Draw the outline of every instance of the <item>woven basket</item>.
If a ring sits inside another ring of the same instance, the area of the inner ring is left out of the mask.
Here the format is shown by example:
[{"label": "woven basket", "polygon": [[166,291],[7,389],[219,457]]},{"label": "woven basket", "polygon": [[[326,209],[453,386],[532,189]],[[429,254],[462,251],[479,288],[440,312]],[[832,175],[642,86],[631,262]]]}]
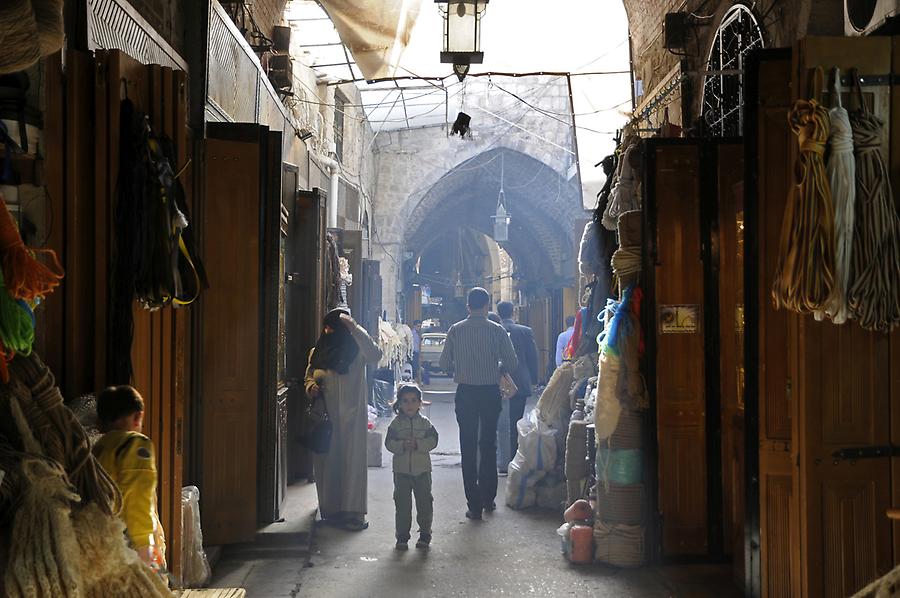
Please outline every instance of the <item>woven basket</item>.
[{"label": "woven basket", "polygon": [[601,484],[598,488],[597,509],[598,519],[610,523],[632,525],[638,525],[642,523],[643,492],[644,488],[643,484],[625,485],[610,484],[606,486]]},{"label": "woven basket", "polygon": [[607,524],[599,521],[594,526],[595,561],[620,567],[640,567],[645,562],[645,549],[644,528],[640,526],[620,525]]},{"label": "woven basket", "polygon": [[643,447],[643,417],[641,412],[632,410],[623,410],[620,415],[618,423],[616,428],[609,439],[609,446],[616,449],[639,449]]},{"label": "woven basket", "polygon": [[643,464],[642,451],[638,449],[613,449],[599,448],[597,452],[596,471],[598,482],[627,485],[640,484],[643,480]]}]

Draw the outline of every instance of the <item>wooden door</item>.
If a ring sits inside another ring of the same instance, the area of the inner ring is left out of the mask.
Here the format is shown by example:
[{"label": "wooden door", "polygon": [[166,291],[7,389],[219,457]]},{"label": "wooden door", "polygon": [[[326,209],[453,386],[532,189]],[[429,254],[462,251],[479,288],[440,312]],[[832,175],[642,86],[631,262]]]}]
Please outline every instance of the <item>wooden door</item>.
[{"label": "wooden door", "polygon": [[293,271],[297,258],[296,251],[292,251],[292,241],[297,240],[290,236],[291,222],[295,215],[296,198],[299,188],[299,168],[290,164],[284,164],[282,169],[279,238],[278,299],[277,368],[276,418],[276,457],[278,480],[276,487],[276,504],[281,505],[286,495],[288,482],[289,438],[288,428],[289,414],[289,403],[296,385],[292,383],[288,375],[287,359],[290,330],[288,326],[290,301],[292,292],[288,274]]},{"label": "wooden door", "polygon": [[200,374],[202,378],[200,421],[203,449],[200,469],[204,541],[211,545],[252,541],[257,527],[257,452],[260,361],[260,193],[262,165],[261,144],[258,138],[215,138],[212,128],[205,144],[206,160],[206,198],[204,214],[204,259],[211,287],[202,297],[202,309]]},{"label": "wooden door", "polygon": [[794,141],[785,116],[791,105],[790,88],[786,83],[791,77],[791,51],[764,52],[750,71],[751,102],[748,106],[747,155],[749,175],[747,179],[746,226],[745,326],[747,362],[745,384],[747,468],[745,550],[746,591],[751,595],[785,598],[800,596],[799,496],[795,489],[796,471],[792,438],[793,421],[791,400],[794,395],[789,372],[794,337],[791,333],[792,317],[787,312],[774,310],[770,290],[775,271],[781,223],[791,176],[790,147]]},{"label": "wooden door", "polygon": [[347,289],[347,301],[354,318],[362,318],[364,311],[362,287],[362,273],[363,247],[362,232],[357,230],[347,230],[342,233],[341,245],[342,257],[348,259],[352,283]]},{"label": "wooden door", "polygon": [[364,322],[364,326],[373,338],[378,334],[378,322],[382,309],[382,282],[380,274],[380,263],[376,260],[364,260],[363,265],[363,272],[364,286],[363,290],[365,310]]},{"label": "wooden door", "polygon": [[743,586],[744,580],[744,512],[743,508],[744,480],[743,460],[744,452],[744,273],[743,259],[744,243],[743,170],[743,145],[733,144],[717,145],[717,169],[718,229],[717,244],[718,262],[720,354],[719,358],[721,407],[721,454],[722,464],[724,553],[732,554],[735,567],[735,579]]},{"label": "wooden door", "polygon": [[185,73],[156,65],[144,65],[118,51],[96,51],[94,59],[94,142],[90,152],[94,170],[92,225],[86,230],[77,213],[71,214],[74,236],[85,235],[93,245],[93,289],[94,323],[93,376],[95,387],[126,383],[134,385],[145,399],[144,432],[156,444],[159,516],[167,536],[168,561],[176,574],[180,573],[181,529],[181,496],[184,436],[184,419],[189,389],[188,332],[192,307],[181,309],[170,307],[151,312],[134,303],[131,345],[132,376],[130,380],[121,378],[122,374],[107,361],[114,349],[113,336],[121,322],[112,321],[108,312],[111,277],[109,265],[115,257],[114,230],[120,151],[120,102],[127,97],[134,103],[136,110],[146,115],[154,134],[171,140],[175,151],[173,169],[180,173],[189,209],[192,197],[189,142],[186,122],[187,102]]},{"label": "wooden door", "polygon": [[308,401],[302,383],[307,365],[309,352],[315,344],[320,332],[324,315],[325,277],[326,195],[319,189],[297,192],[289,227],[287,257],[288,278],[286,324],[286,372],[292,388],[288,404],[288,424],[289,428],[288,467],[290,481],[302,478],[313,479],[311,454],[300,445],[299,439],[305,424],[304,412]]},{"label": "wooden door", "polygon": [[662,556],[703,555],[708,551],[706,408],[703,325],[704,271],[701,259],[700,208],[700,146],[684,143],[652,144],[648,147],[648,192],[652,198],[647,208],[653,239],[652,259],[654,267],[650,305],[656,306],[655,323],[648,334],[653,334],[656,358],[654,378],[658,443],[658,508],[661,521]]},{"label": "wooden door", "polygon": [[[889,336],[865,331],[853,322],[840,326],[806,317],[796,317],[797,357],[791,373],[797,399],[794,407],[796,438],[795,452],[799,466],[800,519],[802,560],[801,575],[804,596],[838,597],[850,595],[891,568],[893,560],[891,528],[884,514],[891,505],[891,460],[887,458],[839,458],[837,452],[848,447],[889,446],[891,439],[891,413]],[[794,94],[805,89],[809,68],[838,66],[845,72],[855,65],[863,76],[891,73],[891,40],[887,38],[809,38],[800,42],[794,52]],[[887,85],[864,87],[865,99],[879,116],[889,123],[890,90]],[[883,141],[887,148],[887,131]]]}]

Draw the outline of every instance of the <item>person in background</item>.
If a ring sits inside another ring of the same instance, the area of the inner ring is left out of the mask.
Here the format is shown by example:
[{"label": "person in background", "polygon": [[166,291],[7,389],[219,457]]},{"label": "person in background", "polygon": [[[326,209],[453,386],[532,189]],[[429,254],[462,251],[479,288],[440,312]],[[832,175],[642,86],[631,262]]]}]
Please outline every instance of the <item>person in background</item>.
[{"label": "person in background", "polygon": [[518,444],[517,423],[523,416],[527,399],[531,396],[532,386],[538,382],[539,376],[537,349],[533,332],[530,327],[518,324],[513,319],[514,305],[507,301],[502,301],[497,306],[497,311],[502,321],[502,325],[507,332],[515,350],[518,364],[510,373],[517,387],[517,393],[507,401],[509,414],[507,421],[501,421],[499,425],[501,447],[498,453],[504,457],[499,467],[502,474],[506,471],[510,461],[517,451]]},{"label": "person in background", "polygon": [[393,406],[396,416],[391,422],[386,433],[385,446],[393,455],[392,463],[394,483],[396,550],[407,550],[410,537],[412,514],[411,494],[415,496],[419,537],[415,548],[425,549],[429,547],[432,539],[433,505],[430,451],[434,450],[438,443],[438,433],[430,421],[420,413],[423,402],[421,389],[413,384],[404,384],[397,390],[397,398]]},{"label": "person in background", "polygon": [[421,381],[420,372],[420,360],[422,324],[421,320],[416,319],[411,326],[413,340],[412,349],[412,369],[413,375],[412,379],[417,382]]},{"label": "person in background", "polygon": [[450,327],[442,352],[440,363],[442,371],[452,372],[456,383],[455,408],[459,428],[463,481],[468,508],[466,518],[481,521],[483,512],[496,510],[497,477],[496,456],[497,426],[501,408],[501,398],[499,382],[502,372],[513,372],[519,364],[510,337],[502,326],[487,319],[490,296],[484,288],[476,287],[469,292],[467,300],[468,317]]},{"label": "person in background", "polygon": [[564,360],[564,351],[570,340],[574,332],[575,316],[566,316],[565,322],[567,329],[558,335],[556,346],[556,365],[557,367],[561,366]]},{"label": "person in background", "polygon": [[144,400],[135,388],[127,385],[107,387],[97,395],[97,412],[100,429],[104,434],[92,449],[94,455],[116,484],[122,494],[123,504],[120,516],[124,521],[130,543],[143,561],[161,573],[166,569],[165,538],[158,514],[156,502],[157,474],[153,442],[141,433],[144,413]]},{"label": "person in background", "polygon": [[338,308],[326,314],[322,333],[310,353],[304,388],[311,399],[322,396],[333,428],[329,451],[314,456],[314,468],[320,514],[323,520],[353,531],[367,529],[367,458],[368,386],[366,382],[366,365],[377,363],[383,354],[365,330],[355,322],[346,309]]}]

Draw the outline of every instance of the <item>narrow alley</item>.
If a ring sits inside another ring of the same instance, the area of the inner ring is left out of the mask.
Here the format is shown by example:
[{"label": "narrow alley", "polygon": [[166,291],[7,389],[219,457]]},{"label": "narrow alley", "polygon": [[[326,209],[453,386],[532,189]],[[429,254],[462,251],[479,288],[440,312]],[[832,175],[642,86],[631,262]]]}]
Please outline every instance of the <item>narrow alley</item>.
[{"label": "narrow alley", "polygon": [[[242,586],[247,590],[248,598],[284,598],[298,596],[326,596],[330,598],[431,597],[477,597],[497,595],[522,596],[590,596],[616,598],[729,598],[741,595],[731,581],[730,567],[722,565],[702,565],[625,570],[612,567],[590,567],[571,565],[562,557],[557,529],[562,522],[558,513],[546,510],[514,511],[505,505],[506,478],[501,476],[496,511],[479,523],[466,520],[460,463],[458,430],[453,407],[454,384],[446,378],[434,378],[426,390],[426,400],[433,402],[424,412],[441,434],[439,447],[432,453],[435,506],[434,539],[430,550],[394,551],[392,481],[389,453],[384,455],[384,468],[369,468],[369,529],[362,532],[349,532],[318,522],[313,533],[308,566],[297,563],[302,557],[254,560],[251,568],[245,560],[224,563],[210,587]],[[303,495],[307,505],[314,499],[312,494]]]},{"label": "narrow alley", "polygon": [[[0,0],[0,596],[7,598],[292,598],[556,596],[673,598],[900,598],[900,0]],[[421,502],[421,533],[409,506]]]}]

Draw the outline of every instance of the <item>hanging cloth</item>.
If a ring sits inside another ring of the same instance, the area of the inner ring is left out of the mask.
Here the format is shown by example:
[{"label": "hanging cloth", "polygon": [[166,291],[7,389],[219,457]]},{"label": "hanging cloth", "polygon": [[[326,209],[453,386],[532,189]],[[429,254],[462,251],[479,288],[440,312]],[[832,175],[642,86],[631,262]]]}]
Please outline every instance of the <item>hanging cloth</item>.
[{"label": "hanging cloth", "polygon": [[850,311],[864,329],[888,332],[900,322],[900,238],[900,225],[890,185],[889,174],[881,149],[883,120],[869,112],[861,91],[858,72],[854,69],[851,73],[860,108],[850,115],[856,159],[856,216],[852,253],[852,271],[848,297]]},{"label": "hanging cloth", "polygon": [[855,204],[856,200],[856,166],[853,153],[854,148],[849,114],[842,105],[839,87],[840,71],[836,66],[833,70],[832,107],[829,111],[831,133],[828,140],[829,156],[826,167],[835,214],[835,283],[825,311],[815,311],[815,318],[821,321],[826,314],[836,324],[844,324],[850,315],[847,303],[851,268]]},{"label": "hanging cloth", "polygon": [[798,137],[800,149],[794,172],[795,179],[790,191],[782,224],[780,246],[772,294],[776,308],[786,308],[799,313],[807,313],[824,309],[830,297],[834,285],[835,253],[834,208],[824,162],[825,145],[829,135],[830,125],[827,109],[819,103],[824,76],[822,69],[817,67],[809,79],[813,89],[811,100],[798,100],[787,117],[791,127]]}]

